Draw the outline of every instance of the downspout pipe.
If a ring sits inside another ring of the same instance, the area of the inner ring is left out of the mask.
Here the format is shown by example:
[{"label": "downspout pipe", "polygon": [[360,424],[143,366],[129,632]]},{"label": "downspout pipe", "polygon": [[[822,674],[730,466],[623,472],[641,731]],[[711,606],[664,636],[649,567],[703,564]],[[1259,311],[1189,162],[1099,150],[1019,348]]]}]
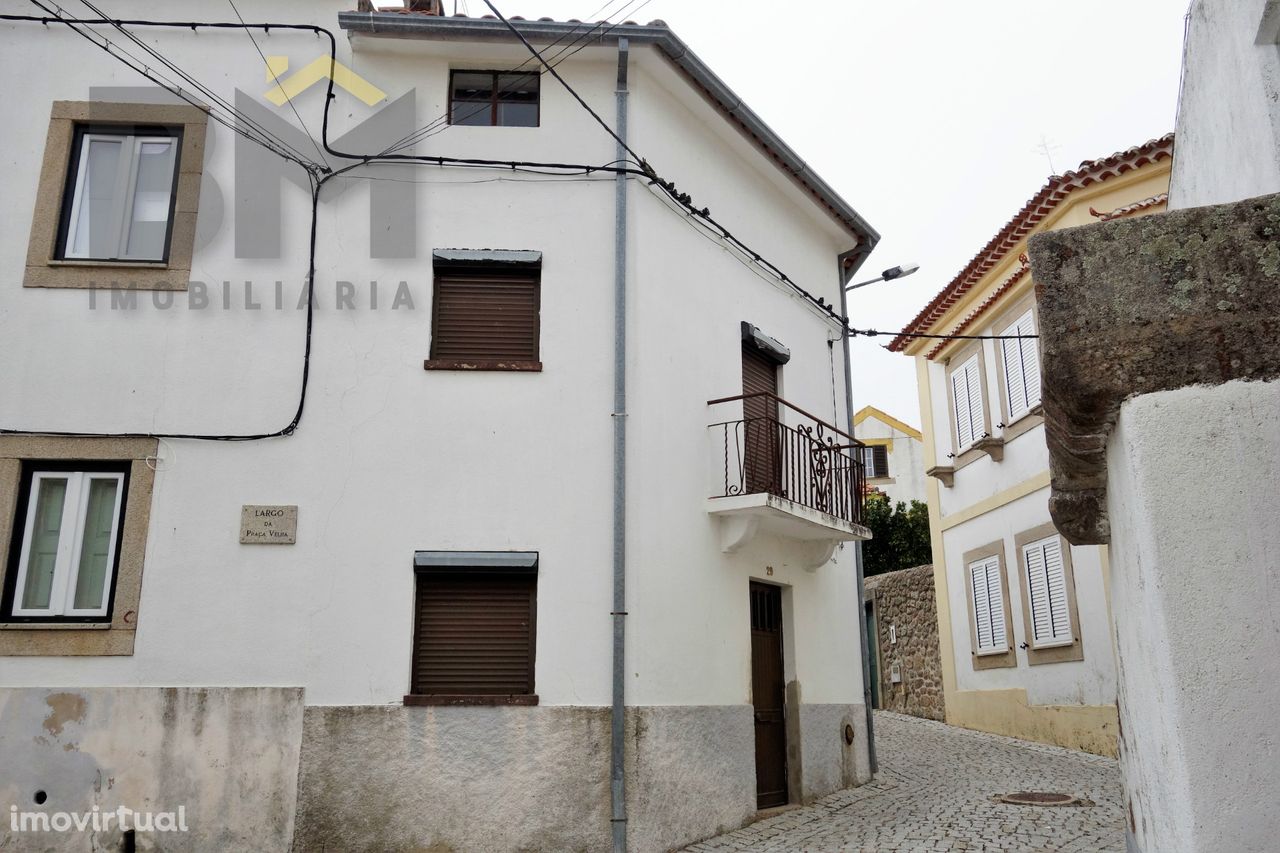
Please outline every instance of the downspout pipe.
[{"label": "downspout pipe", "polygon": [[[613,853],[627,853],[627,823],[625,769],[625,648],[626,589],[625,543],[626,535],[626,441],[627,407],[626,385],[627,253],[628,219],[626,174],[617,173],[615,185],[614,404],[612,413],[614,438],[613,545],[613,610],[611,745],[611,824]],[[629,42],[625,37],[618,40],[617,107],[616,133],[620,140],[616,147],[616,158],[622,162],[628,157],[624,143],[627,138]]]},{"label": "downspout pipe", "polygon": [[[870,656],[865,607],[863,550],[861,541],[856,541],[854,545],[856,580],[856,590],[863,687],[870,771],[873,775],[879,771],[875,744],[870,669]],[[848,434],[855,435],[852,387],[852,370],[847,285],[869,253],[870,247],[860,247],[839,257],[840,313],[844,320],[842,332],[842,346],[844,361],[845,396]],[[864,496],[858,495],[857,499],[862,500]]]}]

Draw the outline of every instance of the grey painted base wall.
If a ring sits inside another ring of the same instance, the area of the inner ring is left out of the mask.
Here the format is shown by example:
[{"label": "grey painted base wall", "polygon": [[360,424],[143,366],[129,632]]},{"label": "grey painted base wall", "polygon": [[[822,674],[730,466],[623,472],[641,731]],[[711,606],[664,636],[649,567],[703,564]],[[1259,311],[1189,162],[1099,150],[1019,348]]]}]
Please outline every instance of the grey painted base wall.
[{"label": "grey painted base wall", "polygon": [[[184,805],[190,833],[138,833],[138,850],[379,851],[595,851],[609,848],[609,709],[565,706],[489,707],[304,706],[301,688],[99,688],[78,690],[0,689],[0,805],[35,811],[112,811],[118,806],[167,812]],[[644,706],[627,709],[628,848],[639,853],[665,851],[739,827],[755,815],[754,725],[751,705],[725,706]],[[806,801],[869,779],[863,706],[801,703],[790,734],[793,801]],[[117,827],[95,833],[13,833],[2,815],[0,851],[119,851],[123,840]],[[45,805],[34,804],[35,791],[48,792]],[[853,745],[845,743],[845,725],[854,728]]]},{"label": "grey painted base wall", "polygon": [[[289,851],[293,830],[303,725],[303,692],[301,688],[97,688],[89,689],[0,689],[0,851],[121,851],[124,837],[115,823],[97,832],[13,832],[10,805],[22,811],[57,813],[115,812],[118,808],[175,813],[181,805],[188,832],[137,833],[137,850],[192,851],[232,850]],[[42,790],[48,799],[38,806],[34,795]]]}]

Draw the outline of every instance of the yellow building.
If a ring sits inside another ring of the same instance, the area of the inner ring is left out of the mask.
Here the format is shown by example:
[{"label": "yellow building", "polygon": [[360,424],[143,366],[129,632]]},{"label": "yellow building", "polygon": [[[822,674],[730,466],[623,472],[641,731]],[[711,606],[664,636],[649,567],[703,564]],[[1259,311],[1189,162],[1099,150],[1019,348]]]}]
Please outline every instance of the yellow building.
[{"label": "yellow building", "polygon": [[1034,282],[1026,255],[1027,240],[1036,233],[1165,209],[1174,141],[1172,134],[1051,178],[889,346],[915,358],[917,367],[947,722],[957,725],[1115,756],[1117,735],[1116,686],[1108,559],[1103,546],[1071,547],[1050,522],[1048,457],[1040,404],[1039,350],[1035,338],[970,340],[921,338],[912,335],[1028,336],[1038,332]]}]

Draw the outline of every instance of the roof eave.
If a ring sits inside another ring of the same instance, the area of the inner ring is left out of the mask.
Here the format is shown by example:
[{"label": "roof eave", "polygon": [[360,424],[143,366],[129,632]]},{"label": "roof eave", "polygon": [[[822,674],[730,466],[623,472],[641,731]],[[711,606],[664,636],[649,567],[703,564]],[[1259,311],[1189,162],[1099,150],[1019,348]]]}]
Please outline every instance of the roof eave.
[{"label": "roof eave", "polygon": [[[615,44],[620,37],[627,37],[632,44],[651,44],[708,96],[777,166],[799,184],[848,232],[857,239],[855,271],[878,242],[881,235],[753,111],[667,26],[658,24],[624,24],[612,27],[593,39],[599,44]],[[339,26],[348,32],[387,37],[502,41],[513,39],[511,32],[501,20],[486,18],[450,17],[390,12],[349,12],[339,12]],[[533,21],[511,19],[512,26],[532,42],[581,35],[582,24],[544,20]]]}]

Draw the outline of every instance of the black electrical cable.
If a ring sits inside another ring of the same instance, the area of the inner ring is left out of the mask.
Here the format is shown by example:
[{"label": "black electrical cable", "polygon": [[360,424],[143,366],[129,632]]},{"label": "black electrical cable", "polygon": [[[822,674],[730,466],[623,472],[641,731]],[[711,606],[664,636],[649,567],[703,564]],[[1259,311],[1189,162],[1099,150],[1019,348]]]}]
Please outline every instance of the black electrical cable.
[{"label": "black electrical cable", "polygon": [[[320,168],[287,142],[248,116],[242,114],[229,102],[123,27],[115,23],[89,0],[82,0],[82,3],[102,19],[96,23],[109,24],[120,33],[190,85],[195,91],[232,116],[238,126],[243,125],[245,131],[241,134],[269,148],[282,157],[287,151],[291,158],[310,172]],[[149,68],[144,61],[126,51],[106,36],[94,31],[104,42],[104,50],[108,44],[142,65],[145,73]],[[45,11],[50,11],[41,0],[29,0],[32,4]],[[53,6],[60,12],[65,12],[55,1]],[[212,112],[211,108],[196,104],[200,108]],[[257,134],[258,139],[249,134]]]},{"label": "black electrical cable", "polygon": [[902,331],[892,332],[885,332],[874,330],[862,330],[849,328],[850,336],[878,337],[882,336],[920,338],[946,340],[1033,340],[1038,339],[1040,335],[980,335],[919,333]]},{"label": "black electrical cable", "polygon": [[[708,209],[697,210],[687,194],[679,194],[674,184],[659,177],[604,121],[551,66],[547,69],[624,149],[640,164],[640,168],[616,165],[619,161],[599,166],[592,165],[399,154],[367,155],[334,150],[328,139],[329,112],[334,98],[337,40],[330,30],[313,24],[250,24],[243,22],[188,22],[111,19],[91,20],[69,19],[50,13],[46,16],[0,14],[0,20],[64,24],[132,69],[214,117],[208,108],[190,99],[180,89],[155,80],[144,66],[140,69],[109,49],[110,41],[103,36],[103,46],[76,27],[107,23],[119,29],[128,26],[227,29],[253,29],[309,32],[329,39],[330,63],[323,114],[321,140],[324,150],[333,156],[357,162],[318,177],[313,169],[322,168],[276,151],[284,159],[298,162],[311,174],[313,186],[307,284],[308,304],[301,389],[296,413],[288,425],[277,431],[242,435],[231,434],[217,435],[186,433],[91,433],[56,431],[0,429],[0,434],[30,434],[67,436],[132,437],[232,441],[250,441],[293,435],[302,419],[309,380],[314,320],[314,304],[319,198],[324,184],[358,167],[372,163],[411,162],[430,165],[519,170],[557,170],[541,174],[580,173],[585,176],[598,172],[643,176],[694,215],[716,227],[718,235],[833,318],[838,319],[849,334],[875,336],[891,333],[853,329],[824,300],[818,299],[710,217]],[[486,0],[486,4],[545,66],[547,60]],[[896,333],[917,337],[968,339],[1017,339],[1036,336],[955,336]],[[187,75],[165,60],[165,64],[181,75]],[[241,129],[232,125],[230,129],[244,135]],[[31,1],[48,13],[48,8]]]},{"label": "black electrical cable", "polygon": [[[272,71],[273,78],[285,97],[293,113],[325,165],[329,165],[313,135],[302,118],[292,99],[284,90],[278,75]],[[250,29],[245,25],[245,32],[266,67],[271,68],[270,64]],[[227,0],[240,22],[244,24],[244,19],[233,0]],[[81,0],[87,5],[91,5],[88,0]]]},{"label": "black electrical cable", "polygon": [[[344,176],[349,171],[371,163],[405,161],[470,168],[493,169],[498,168],[549,175],[564,175],[568,172],[589,175],[595,172],[637,174],[637,170],[611,163],[602,166],[524,161],[501,161],[470,158],[430,157],[373,157],[333,151],[327,144],[329,106],[334,97],[333,75],[329,75],[322,133],[325,149],[336,156],[360,161],[319,176],[308,167],[313,189],[308,257],[306,326],[302,375],[298,403],[294,416],[286,426],[274,431],[246,434],[218,434],[139,432],[104,433],[0,428],[0,434],[122,438],[139,437],[238,442],[283,437],[293,435],[302,420],[309,382],[314,323],[314,307],[319,199],[322,188],[330,180]],[[180,89],[156,80],[146,68],[138,68],[76,27],[108,23],[114,26],[147,26],[180,28],[249,29],[307,31],[330,39],[331,72],[336,61],[336,39],[329,31],[315,25],[295,24],[255,24],[220,22],[165,22],[111,19],[97,20],[69,19],[50,13],[46,16],[0,14],[0,20],[64,25],[146,78],[208,113],[208,108],[190,99]],[[297,162],[295,159],[264,144],[284,159]],[[234,131],[240,132],[234,125],[227,125]],[[103,36],[104,43],[113,44]]]},{"label": "black electrical cable", "polygon": [[[553,68],[575,55],[594,41],[603,39],[624,21],[612,24],[605,18],[592,26],[585,32],[562,47],[546,61]],[[380,154],[394,153],[413,146],[462,122],[452,120],[449,112],[445,112],[423,126],[384,149]],[[509,83],[497,91],[499,96],[513,90],[524,80],[535,76],[540,77],[546,73],[546,69],[521,74],[536,57],[530,57],[515,68],[500,73],[504,75],[522,74],[520,78]],[[653,0],[630,0],[613,14],[620,16],[637,13]],[[563,39],[579,31],[586,22],[579,22],[573,28],[542,49],[546,52],[552,49]],[[462,118],[469,118],[489,107],[481,105]],[[597,13],[618,0],[611,0],[591,15]],[[595,31],[608,24],[597,36]],[[635,2],[640,2],[639,6],[631,10]]]},{"label": "black electrical cable", "polygon": [[545,67],[552,75],[594,119],[632,158],[644,168],[645,162],[596,112],[559,73],[553,66],[549,65],[542,55],[496,7],[490,0],[482,0],[490,10]]},{"label": "black electrical cable", "polygon": [[[208,115],[210,119],[238,134],[270,150],[283,158],[297,163],[310,172],[315,164],[286,153],[270,142],[253,136],[248,130],[216,114],[212,108],[193,99],[177,84],[171,80],[167,81],[152,76],[152,70],[140,59],[96,31],[91,34],[80,29],[76,25],[88,26],[102,24],[103,20],[67,19],[59,16],[45,17],[10,15],[0,15],[0,20],[35,21],[47,24],[52,22],[63,23],[72,31],[120,62]],[[36,0],[30,0],[33,4],[47,12],[48,8]],[[94,35],[102,39],[102,44],[95,40]],[[239,118],[232,109],[233,118]],[[200,84],[192,83],[199,89]],[[139,63],[135,65],[128,60]]]}]

